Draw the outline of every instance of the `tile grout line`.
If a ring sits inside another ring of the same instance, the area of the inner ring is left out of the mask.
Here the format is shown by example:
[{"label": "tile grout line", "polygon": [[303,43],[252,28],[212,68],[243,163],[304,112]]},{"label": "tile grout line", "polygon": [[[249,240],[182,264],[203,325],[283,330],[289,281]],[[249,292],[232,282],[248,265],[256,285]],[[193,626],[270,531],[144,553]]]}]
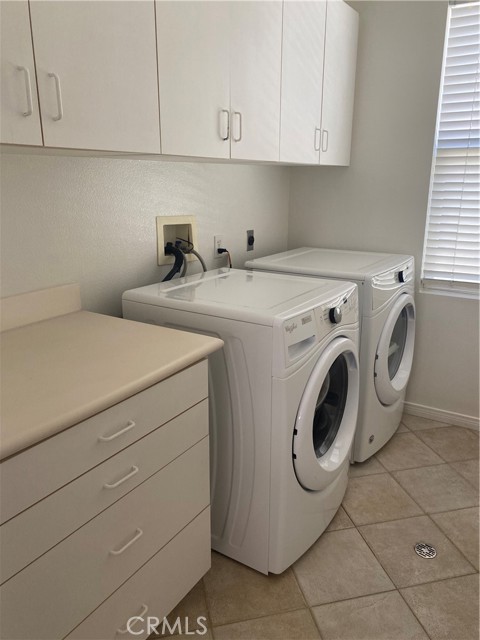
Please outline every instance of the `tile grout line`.
[{"label": "tile grout line", "polygon": [[[424,511],[420,514],[413,515],[402,517],[397,517],[386,520],[381,520],[356,524],[352,521],[352,526],[347,526],[323,532],[326,533],[332,533],[336,531],[382,524],[386,524],[402,520],[406,520],[426,516],[437,515],[479,508],[479,504],[464,507],[460,507],[456,509],[447,509],[444,511],[434,511],[430,512]],[[347,513],[347,511],[342,503],[343,508]],[[350,519],[352,519],[350,515]]]},{"label": "tile grout line", "polygon": [[[419,437],[418,437],[414,431],[409,430],[408,434],[404,432],[399,434],[396,432],[392,438],[398,435],[413,435],[418,442],[426,447],[444,463],[446,462],[442,456],[438,453],[430,446],[426,443]],[[427,465],[421,465],[418,467],[413,467],[410,469],[421,468],[428,466],[436,466],[432,464]],[[407,470],[411,468],[402,469],[394,470],[387,469],[388,472],[395,471]],[[388,441],[384,446],[384,447],[388,445]],[[440,461],[437,465],[442,464]],[[378,452],[381,453],[382,449]]]},{"label": "tile grout line", "polygon": [[[209,628],[212,634],[212,638],[214,638],[213,627],[213,622],[208,602],[207,593],[207,589],[205,583],[204,576],[202,576],[201,580],[203,589],[203,593],[205,601],[205,605],[208,621],[209,622],[211,623]],[[211,562],[209,571],[211,571]]]},{"label": "tile grout line", "polygon": [[[423,508],[397,480],[392,474],[393,473],[387,470],[386,474],[387,473],[391,478],[410,498],[417,506],[422,512],[426,514],[426,512]],[[422,467],[417,467],[417,469],[426,468],[434,466],[440,466],[440,462],[438,465],[429,465]],[[364,525],[357,525],[344,506],[344,508],[356,526],[366,526]],[[392,520],[388,520],[384,522],[388,522]],[[362,477],[368,477],[367,475]],[[407,469],[410,470],[412,469]]]},{"label": "tile grout line", "polygon": [[396,589],[400,592],[403,590],[413,589],[438,583],[447,582],[451,580],[456,580],[467,577],[475,575],[479,575],[478,571],[474,569],[474,570],[468,573],[454,576],[445,577],[430,581],[407,586],[398,588]]},{"label": "tile grout line", "polygon": [[[360,526],[366,526],[370,524],[378,524],[390,522],[397,520],[406,519],[413,517],[418,517],[423,514],[427,516],[427,513],[409,493],[404,488],[393,476],[388,470],[387,473],[391,478],[407,495],[421,511],[423,513],[411,516],[408,516],[404,518],[396,518],[368,523],[357,524],[354,519],[350,514],[348,510],[344,504],[341,505],[347,513],[357,529]],[[433,466],[439,466],[438,464]],[[379,473],[374,475],[380,475]],[[367,475],[362,477],[368,477]]]},{"label": "tile grout line", "polygon": [[[294,577],[303,599],[306,605],[315,626],[315,629],[317,629],[320,640],[322,640],[322,632],[321,632],[314,615],[313,616],[312,606],[307,600],[307,598],[297,577],[294,566],[295,566],[295,563],[293,563],[292,568],[293,577]],[[319,539],[325,532],[324,530],[324,532],[320,534],[320,537],[312,544],[316,544],[316,543]],[[332,522],[335,517],[335,516],[334,515],[332,519],[328,524],[329,527]],[[341,506],[337,509],[337,513],[338,513],[338,509],[343,505],[339,505]],[[307,550],[305,553],[307,553],[308,549]],[[311,548],[310,546],[309,549]]]},{"label": "tile grout line", "polygon": [[[308,602],[304,592],[298,579],[294,568],[295,562],[292,566],[292,573],[295,579],[297,585],[301,593],[308,610],[309,610],[311,618],[312,618],[316,629],[317,629],[319,634],[320,640],[322,640],[322,635],[319,626],[316,621],[314,614],[313,616],[312,606]],[[333,517],[332,520],[328,526],[330,525],[333,520]],[[325,531],[320,536],[324,535]],[[340,505],[339,509],[343,506]]]},{"label": "tile grout line", "polygon": [[[478,460],[478,455],[477,457],[454,460],[447,461],[440,453],[436,451],[428,444],[421,438],[417,436],[418,440],[419,440],[432,451],[443,460],[448,464],[451,462],[462,462],[470,460]],[[446,427],[434,427],[436,428],[417,430],[420,432],[426,432],[433,431],[436,429],[442,429]],[[454,425],[446,425],[447,428],[451,428],[456,426]],[[433,466],[432,464],[427,466]],[[457,428],[463,428],[461,427],[456,427]],[[477,447],[478,450],[478,444]],[[416,432],[411,432],[414,433]]]},{"label": "tile grout line", "polygon": [[[431,516],[430,514],[427,514],[432,523],[434,524],[447,539],[455,548],[466,561],[473,569],[478,574],[478,570],[458,546],[442,528]],[[469,508],[475,508],[474,506]],[[447,511],[442,513],[448,513]],[[460,510],[455,511],[461,511]],[[435,515],[437,514],[432,514]],[[467,575],[469,574],[464,574]]]},{"label": "tile grout line", "polygon": [[[395,481],[401,489],[406,493],[421,510],[427,516],[427,512],[418,502],[404,486],[394,477],[392,473],[390,473],[391,478]],[[418,469],[425,469],[433,467],[441,466],[440,464],[438,465],[429,465],[422,467],[418,467]]]},{"label": "tile grout line", "polygon": [[[403,486],[399,480],[393,476],[393,473],[398,473],[402,471],[401,470],[394,472],[389,472],[392,478],[401,488],[417,505],[427,516],[430,513],[442,513],[441,511],[435,512],[430,512],[423,508],[418,502],[411,494],[407,488]],[[436,468],[442,466],[440,463],[436,465],[429,465],[422,467],[415,468],[418,469],[423,469]],[[447,463],[443,463],[454,471],[454,473],[467,482],[458,472]],[[404,471],[410,471],[415,470],[413,469],[407,469]],[[454,510],[456,509],[448,509],[445,511]],[[471,506],[477,506],[478,504]],[[468,507],[462,507],[465,508],[470,508]]]},{"label": "tile grout line", "polygon": [[[395,590],[399,591],[399,587],[397,587],[389,573],[382,563],[382,562],[375,552],[371,545],[370,545],[368,541],[362,533],[362,532],[357,526],[356,529],[363,540],[374,557],[393,585]],[[412,516],[412,518],[417,517],[423,517],[421,516]],[[402,520],[406,520],[410,518],[399,519]],[[361,525],[364,526],[369,526],[367,525]],[[380,524],[382,523],[377,523]]]},{"label": "tile grout line", "polygon": [[372,456],[378,463],[379,465],[380,463],[381,468],[386,470],[387,471],[388,471],[384,465],[383,465],[375,453],[374,456]]},{"label": "tile grout line", "polygon": [[[410,610],[414,617],[418,622],[420,626],[424,631],[427,637],[432,640],[430,635],[425,628],[415,613],[408,604],[399,589],[397,588],[387,591],[383,591],[365,595],[366,596],[358,596],[354,598],[350,598],[345,600],[336,601],[331,603],[323,603],[326,605],[337,604],[335,603],[346,602],[356,600],[360,598],[373,596],[385,594],[396,593],[400,596],[407,606],[409,610]],[[315,605],[318,607],[324,605]]]},{"label": "tile grout line", "polygon": [[322,640],[323,637],[320,629],[315,617],[311,606],[308,606],[308,608],[309,614],[314,624],[314,625],[318,632],[320,640]]},{"label": "tile grout line", "polygon": [[[392,474],[407,471],[412,471],[422,469],[426,469],[446,465],[452,468],[452,469],[458,476],[464,480],[478,492],[477,487],[471,482],[462,476],[452,465],[453,463],[460,462],[465,462],[476,461],[478,458],[471,458],[467,460],[458,460],[450,462],[443,461],[438,463],[411,467],[407,467],[389,470],[385,468],[385,470],[356,476],[349,475],[349,480],[353,479],[354,480],[375,476],[389,474],[395,482],[397,482],[404,491],[408,492]],[[414,500],[414,499],[409,493],[408,495]],[[341,505],[345,508],[343,504]]]},{"label": "tile grout line", "polygon": [[[206,596],[206,589],[203,576],[202,581],[204,586],[206,606],[210,621],[212,622],[211,632],[214,636],[212,629],[224,626],[260,619],[274,615],[278,615],[307,609],[309,606],[297,579],[292,566],[286,569],[284,573],[290,569],[293,577],[302,597],[303,602],[303,606],[286,609],[280,611],[276,611],[260,615],[257,615],[250,618],[234,620],[220,624],[213,625],[213,621],[208,604],[208,599]],[[268,574],[269,576],[274,574]]]},{"label": "tile grout line", "polygon": [[392,593],[399,590],[392,583],[393,587],[388,590],[378,591],[361,595],[344,598],[337,600],[330,601],[317,604],[313,604],[308,607],[312,609],[320,607],[333,605],[339,603],[347,602],[357,600],[361,598],[379,595]]},{"label": "tile grout line", "polygon": [[210,630],[232,625],[244,623],[276,616],[281,615],[303,611],[307,610],[310,607],[307,605],[305,606],[281,611],[277,611],[251,617],[251,618],[236,620],[219,624],[213,627]]},{"label": "tile grout line", "polygon": [[418,622],[420,626],[424,631],[426,635],[430,640],[434,640],[422,623],[416,613],[409,604],[407,600],[405,598],[399,588],[397,591],[402,599],[405,603],[408,608],[411,612],[414,617]]},{"label": "tile grout line", "polygon": [[478,462],[478,458],[473,458],[473,459],[457,461],[452,461],[448,463],[451,468],[457,473],[469,484],[474,488],[478,495],[479,492],[479,488],[472,482],[467,478],[463,476],[453,467],[453,464],[460,462],[471,462],[473,461]]}]

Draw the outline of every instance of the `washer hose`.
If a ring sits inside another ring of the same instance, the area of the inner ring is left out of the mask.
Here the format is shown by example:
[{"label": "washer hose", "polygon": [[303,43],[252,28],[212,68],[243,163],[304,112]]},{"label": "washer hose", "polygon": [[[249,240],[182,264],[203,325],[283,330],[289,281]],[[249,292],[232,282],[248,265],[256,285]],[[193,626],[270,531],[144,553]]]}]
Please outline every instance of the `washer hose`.
[{"label": "washer hose", "polygon": [[167,242],[165,249],[165,255],[175,255],[175,261],[173,266],[171,270],[167,274],[162,281],[163,282],[171,280],[181,269],[184,263],[185,258],[183,252],[178,248],[174,246],[171,242]]}]

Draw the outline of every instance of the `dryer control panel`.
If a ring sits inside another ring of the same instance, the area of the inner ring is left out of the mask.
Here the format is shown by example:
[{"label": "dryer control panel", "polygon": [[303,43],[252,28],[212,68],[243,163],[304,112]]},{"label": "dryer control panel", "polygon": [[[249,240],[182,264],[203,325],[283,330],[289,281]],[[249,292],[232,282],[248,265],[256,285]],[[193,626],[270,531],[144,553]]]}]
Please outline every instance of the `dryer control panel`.
[{"label": "dryer control panel", "polygon": [[387,302],[400,291],[404,289],[413,292],[415,272],[414,271],[414,257],[400,264],[395,268],[377,275],[372,278],[371,296],[371,310],[374,311],[378,309]]},{"label": "dryer control panel", "polygon": [[326,335],[336,326],[340,326],[357,323],[358,319],[358,291],[356,285],[355,288],[346,294],[331,300],[314,311],[316,311],[319,327],[319,335],[320,339]]},{"label": "dryer control panel", "polygon": [[358,322],[358,295],[357,286],[352,284],[350,289],[339,296],[334,297],[315,308],[293,317],[283,322],[282,328],[285,351],[285,362],[287,366],[298,360],[304,356],[334,330],[342,326],[353,325]]},{"label": "dryer control panel", "polygon": [[285,348],[286,348],[287,363],[291,363],[309,351],[318,341],[318,335],[317,324],[315,316],[315,309],[309,311],[288,320],[284,322],[283,327]]}]

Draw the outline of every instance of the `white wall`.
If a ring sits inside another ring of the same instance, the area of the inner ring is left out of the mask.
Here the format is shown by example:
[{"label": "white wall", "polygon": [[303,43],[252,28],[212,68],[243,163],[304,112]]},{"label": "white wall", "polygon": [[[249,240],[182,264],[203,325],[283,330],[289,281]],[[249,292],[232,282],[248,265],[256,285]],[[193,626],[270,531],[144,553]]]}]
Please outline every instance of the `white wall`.
[{"label": "white wall", "polygon": [[[289,239],[289,248],[305,245],[414,254],[419,272],[422,251],[447,6],[446,2],[361,1],[349,3],[360,13],[360,26],[351,164],[350,168],[296,168],[291,170],[291,189]],[[479,365],[478,302],[418,292],[416,297],[418,318],[415,362],[407,397],[410,403],[469,416],[478,416]]]},{"label": "white wall", "polygon": [[[150,160],[94,158],[3,153],[1,160],[1,296],[6,296],[70,282],[80,282],[84,308],[113,315],[121,315],[121,295],[124,290],[159,281],[169,269],[156,266],[156,236],[155,217],[159,215],[192,214],[197,216],[198,248],[211,268],[225,265],[227,259],[213,260],[213,234],[223,233],[235,266],[242,267],[246,259],[246,230],[254,228],[257,248],[248,257],[285,249],[287,240],[289,178],[288,169],[282,167],[172,162]],[[191,273],[201,270],[196,261],[189,269]]]},{"label": "white wall", "polygon": [[[360,14],[360,35],[351,168],[292,168],[58,156],[4,154],[2,158],[1,221],[2,297],[73,281],[81,283],[84,308],[120,316],[122,290],[160,280],[167,270],[156,266],[155,215],[195,214],[199,224],[199,247],[212,267],[213,234],[221,232],[233,253],[234,265],[241,267],[245,259],[245,229],[255,228],[258,248],[248,258],[286,249],[289,184],[290,188],[289,246],[311,245],[412,253],[420,266],[446,11],[446,2],[363,2],[352,3]],[[411,403],[471,416],[478,416],[478,305],[472,301],[417,293],[418,323],[415,364],[407,398]]]}]

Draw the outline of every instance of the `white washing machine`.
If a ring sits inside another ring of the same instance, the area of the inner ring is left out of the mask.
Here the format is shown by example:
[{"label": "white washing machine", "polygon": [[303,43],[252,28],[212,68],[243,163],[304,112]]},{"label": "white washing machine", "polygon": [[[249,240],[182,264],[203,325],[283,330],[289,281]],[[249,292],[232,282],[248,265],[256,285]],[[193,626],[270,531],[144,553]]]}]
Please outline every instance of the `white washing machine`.
[{"label": "white washing machine", "polygon": [[209,359],[210,388],[212,548],[264,573],[281,573],[305,552],[324,531],[340,506],[346,489],[350,454],[356,423],[359,393],[357,288],[355,284],[235,270],[221,269],[128,291],[123,294],[123,312],[125,318],[218,336],[225,342],[224,348]]},{"label": "white washing machine", "polygon": [[302,247],[281,253],[249,261],[244,265],[249,269],[295,274],[305,276],[348,280],[357,283],[359,291],[360,337],[360,399],[357,429],[353,451],[352,461],[363,462],[378,451],[392,437],[399,425],[403,411],[404,399],[413,359],[415,327],[414,280],[414,257],[406,255],[388,254]]}]

